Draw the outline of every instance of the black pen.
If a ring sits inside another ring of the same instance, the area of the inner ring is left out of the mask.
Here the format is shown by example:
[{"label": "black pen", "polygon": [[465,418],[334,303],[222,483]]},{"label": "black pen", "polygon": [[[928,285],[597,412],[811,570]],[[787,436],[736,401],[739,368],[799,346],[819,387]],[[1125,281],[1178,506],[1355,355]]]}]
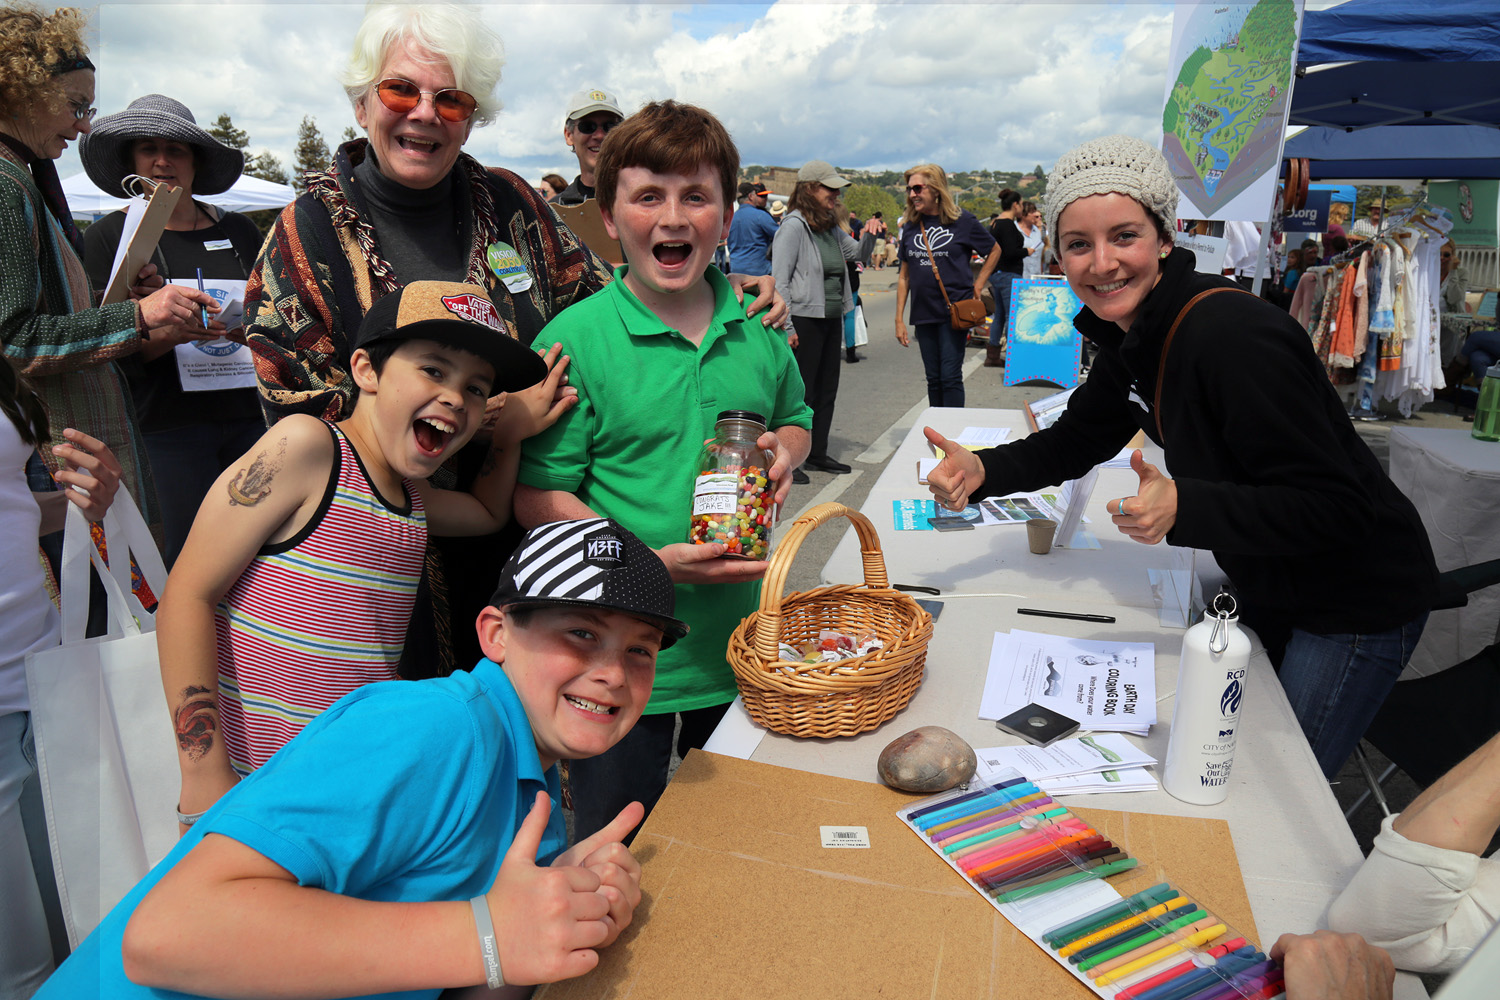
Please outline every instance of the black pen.
[{"label": "black pen", "polygon": [[1102,623],[1115,623],[1116,619],[1112,616],[1032,609],[1026,608],[1018,608],[1017,613],[1026,615]]}]

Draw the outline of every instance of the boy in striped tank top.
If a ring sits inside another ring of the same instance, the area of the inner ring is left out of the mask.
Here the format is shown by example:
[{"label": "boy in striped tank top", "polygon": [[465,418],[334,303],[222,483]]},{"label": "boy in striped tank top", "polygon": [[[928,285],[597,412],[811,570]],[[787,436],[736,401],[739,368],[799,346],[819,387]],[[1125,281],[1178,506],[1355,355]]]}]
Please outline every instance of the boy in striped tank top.
[{"label": "boy in striped tank top", "polygon": [[641,898],[639,864],[621,840],[644,814],[640,802],[629,803],[604,829],[566,849],[557,761],[595,756],[614,745],[636,724],[651,693],[658,653],[686,636],[666,565],[640,540],[611,519],[591,519],[542,524],[523,538],[475,626],[483,658],[470,670],[422,681],[367,685],[320,714],[263,767],[229,790],[75,950],[37,995],[37,1000],[71,1000],[84,996],[147,1000],[171,989],[174,996],[361,996],[437,999],[445,987],[479,987],[462,996],[526,996],[530,985],[582,975],[630,923]]},{"label": "boy in striped tank top", "polygon": [[[566,364],[554,351],[544,360],[507,335],[484,289],[453,282],[414,282],[376,301],[353,341],[351,375],[360,391],[352,416],[334,425],[303,414],[284,418],[210,489],[168,582],[158,620],[158,649],[183,774],[178,818],[184,827],[336,700],[366,683],[394,679],[422,571],[427,533],[462,536],[493,533],[509,521],[520,441],[553,423],[577,395],[563,387]],[[503,407],[491,436],[491,450],[469,493],[431,489],[425,479],[481,429],[489,396],[530,387],[545,379],[554,387],[550,411],[532,414],[525,406]]]}]

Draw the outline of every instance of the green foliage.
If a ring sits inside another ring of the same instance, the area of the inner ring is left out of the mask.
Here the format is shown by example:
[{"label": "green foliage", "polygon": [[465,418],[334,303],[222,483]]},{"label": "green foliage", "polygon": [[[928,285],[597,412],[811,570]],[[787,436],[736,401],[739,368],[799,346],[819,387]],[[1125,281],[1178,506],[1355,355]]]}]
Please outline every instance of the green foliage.
[{"label": "green foliage", "polygon": [[1174,96],[1168,99],[1164,107],[1163,118],[1163,134],[1174,134],[1177,129],[1180,115],[1177,101]]},{"label": "green foliage", "polygon": [[1212,58],[1213,52],[1206,47],[1200,46],[1184,60],[1176,85],[1190,90],[1201,69]]},{"label": "green foliage", "polygon": [[842,199],[846,207],[862,219],[868,219],[877,211],[883,213],[883,217],[888,221],[899,215],[901,210],[900,203],[887,191],[872,184],[856,183],[849,186],[845,191]]},{"label": "green foliage", "polygon": [[213,124],[205,130],[216,139],[225,145],[235,149],[243,151],[249,146],[249,140],[248,133],[233,124],[230,114],[226,112],[220,114]]},{"label": "green foliage", "polygon": [[1032,172],[1039,182],[1046,180],[1046,175],[1041,165],[1037,163]]},{"label": "green foliage", "polygon": [[348,142],[353,141],[358,138],[358,134],[353,126],[347,126],[341,136],[340,143],[341,145]]},{"label": "green foliage", "polygon": [[999,209],[999,202],[987,195],[978,195],[971,194],[960,197],[955,201],[958,206],[971,212],[982,221],[987,221],[990,215],[997,213]]},{"label": "green foliage", "polygon": [[258,154],[247,156],[244,173],[273,183],[284,184],[288,182],[288,176],[280,159],[269,151],[263,151]]},{"label": "green foliage", "polygon": [[311,116],[304,116],[299,127],[298,140],[293,164],[294,186],[300,193],[304,188],[302,176],[305,171],[326,169],[330,161],[330,153],[328,147]]}]

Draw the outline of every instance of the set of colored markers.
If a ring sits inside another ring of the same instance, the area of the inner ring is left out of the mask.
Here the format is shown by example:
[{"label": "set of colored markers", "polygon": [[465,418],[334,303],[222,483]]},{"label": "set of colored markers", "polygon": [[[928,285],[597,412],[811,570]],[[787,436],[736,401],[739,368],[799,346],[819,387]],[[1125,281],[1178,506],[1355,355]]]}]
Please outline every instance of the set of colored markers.
[{"label": "set of colored markers", "polygon": [[[1115,985],[1114,1000],[1269,1000],[1285,992],[1281,967],[1241,937],[1229,937],[1228,925],[1167,883],[1163,883],[1043,933],[1040,939],[1058,961],[1068,963],[1098,988]],[[1229,938],[1211,947],[1204,947],[1220,938]]]},{"label": "set of colored markers", "polygon": [[900,812],[903,819],[939,854],[995,903],[1008,903],[1030,898],[1085,881],[1100,879],[1137,866],[1134,858],[1023,777],[1013,772],[995,783],[957,796],[947,796]]}]

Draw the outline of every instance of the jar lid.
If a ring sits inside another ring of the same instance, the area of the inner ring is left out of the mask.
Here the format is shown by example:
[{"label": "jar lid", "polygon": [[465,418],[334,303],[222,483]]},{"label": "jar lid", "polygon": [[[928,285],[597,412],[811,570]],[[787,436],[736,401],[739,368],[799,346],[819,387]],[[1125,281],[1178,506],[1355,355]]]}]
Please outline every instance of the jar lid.
[{"label": "jar lid", "polygon": [[1485,378],[1500,378],[1500,361],[1488,368],[1485,373]]},{"label": "jar lid", "polygon": [[731,420],[747,420],[766,426],[766,418],[756,412],[745,410],[726,410],[719,413],[716,421]]}]

